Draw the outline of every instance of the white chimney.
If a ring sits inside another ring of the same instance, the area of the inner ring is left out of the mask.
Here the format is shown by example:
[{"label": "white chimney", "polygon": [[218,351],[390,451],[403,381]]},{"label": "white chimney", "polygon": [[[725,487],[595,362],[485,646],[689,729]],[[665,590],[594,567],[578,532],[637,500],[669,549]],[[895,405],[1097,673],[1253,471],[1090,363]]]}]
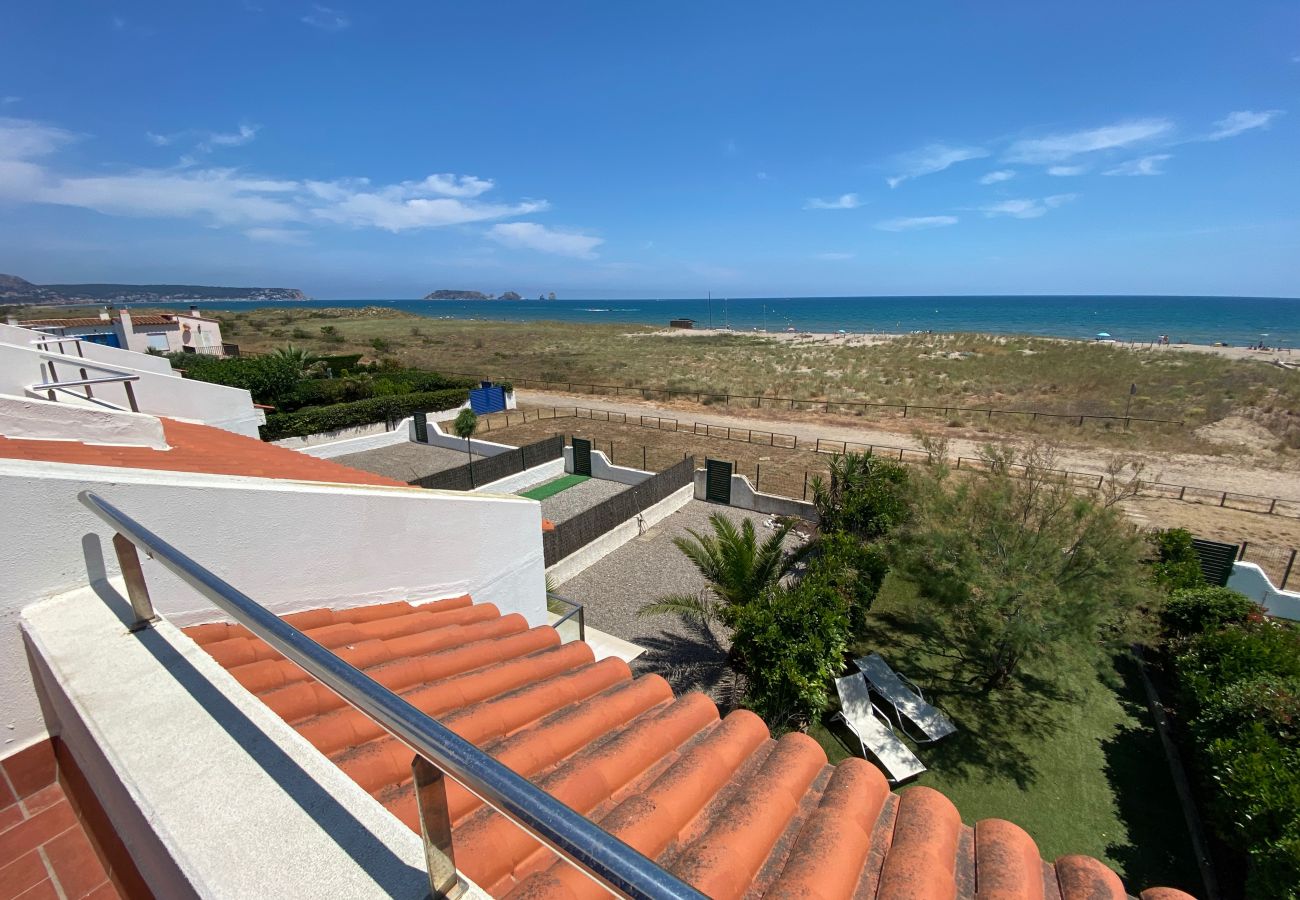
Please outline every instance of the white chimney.
[{"label": "white chimney", "polygon": [[103,306],[99,313],[99,319],[106,322],[111,321],[111,306]]},{"label": "white chimney", "polygon": [[199,308],[195,305],[190,305],[189,309],[190,315],[196,317],[200,317]]}]

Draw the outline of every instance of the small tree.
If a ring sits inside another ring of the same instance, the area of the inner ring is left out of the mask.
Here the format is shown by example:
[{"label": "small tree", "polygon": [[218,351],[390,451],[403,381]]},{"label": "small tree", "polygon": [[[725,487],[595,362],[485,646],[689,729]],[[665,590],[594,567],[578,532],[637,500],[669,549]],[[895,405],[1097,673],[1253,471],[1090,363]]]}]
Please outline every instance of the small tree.
[{"label": "small tree", "polygon": [[789,521],[782,524],[760,544],[752,520],[745,518],[739,528],[723,514],[715,513],[708,518],[714,534],[704,534],[688,528],[689,538],[677,537],[673,543],[699,569],[709,586],[701,595],[669,595],[642,606],[637,613],[641,616],[675,614],[700,624],[720,622],[730,625],[734,619],[735,610],[751,602],[779,583],[796,565],[798,558],[785,552],[782,543],[794,524]]},{"label": "small tree", "polygon": [[1150,566],[1151,580],[1161,589],[1170,592],[1200,587],[1206,584],[1200,565],[1200,561],[1192,542],[1192,535],[1185,529],[1178,528],[1155,532],[1148,537],[1148,544],[1155,550],[1155,557]]},{"label": "small tree", "polygon": [[828,481],[819,476],[813,478],[813,500],[818,510],[821,529],[825,531],[844,531],[866,540],[878,539],[905,520],[909,511],[908,472],[901,464],[859,453],[832,456]]},{"label": "small tree", "polygon": [[477,429],[478,416],[472,409],[466,408],[459,413],[453,423],[453,429],[457,436],[465,439],[468,457],[472,464],[472,451],[471,438]]},{"label": "small tree", "polygon": [[[986,453],[989,473],[959,480],[939,476],[927,483],[917,522],[898,533],[894,570],[916,584],[933,627],[964,678],[986,691],[1004,687],[1026,661],[1044,657],[1063,646],[1095,647],[1109,638],[1133,639],[1150,595],[1141,567],[1142,542],[1118,510],[1079,494],[1052,472],[1052,452],[1035,446],[1021,456],[1006,450]],[[1024,467],[1024,477],[1013,476],[1012,468]]]}]

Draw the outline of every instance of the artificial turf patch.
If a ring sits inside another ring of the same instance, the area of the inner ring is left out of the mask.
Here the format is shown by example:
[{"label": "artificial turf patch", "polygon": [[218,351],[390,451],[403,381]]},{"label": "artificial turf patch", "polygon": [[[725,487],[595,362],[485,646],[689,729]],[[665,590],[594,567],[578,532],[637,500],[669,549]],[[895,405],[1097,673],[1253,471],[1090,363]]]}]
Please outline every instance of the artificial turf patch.
[{"label": "artificial turf patch", "polygon": [[556,479],[519,494],[519,496],[540,501],[555,495],[576,485],[589,480],[590,476],[571,474]]}]

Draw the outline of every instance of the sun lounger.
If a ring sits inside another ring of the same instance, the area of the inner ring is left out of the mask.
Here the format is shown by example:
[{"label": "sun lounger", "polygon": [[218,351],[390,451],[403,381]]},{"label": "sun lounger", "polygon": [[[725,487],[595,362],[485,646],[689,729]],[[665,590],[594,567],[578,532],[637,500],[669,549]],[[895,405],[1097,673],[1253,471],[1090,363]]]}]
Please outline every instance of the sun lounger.
[{"label": "sun lounger", "polygon": [[923,733],[923,737],[913,737],[919,742],[933,742],[954,733],[957,729],[948,717],[925,700],[919,688],[913,683],[898,674],[877,654],[873,653],[866,657],[854,660],[873,690],[894,708],[896,718],[902,728],[904,717]]},{"label": "sun lounger", "polygon": [[891,782],[898,783],[924,772],[926,767],[893,732],[886,717],[871,702],[869,690],[862,673],[837,679],[836,683],[841,705],[839,716],[860,740],[864,755],[874,757]]}]

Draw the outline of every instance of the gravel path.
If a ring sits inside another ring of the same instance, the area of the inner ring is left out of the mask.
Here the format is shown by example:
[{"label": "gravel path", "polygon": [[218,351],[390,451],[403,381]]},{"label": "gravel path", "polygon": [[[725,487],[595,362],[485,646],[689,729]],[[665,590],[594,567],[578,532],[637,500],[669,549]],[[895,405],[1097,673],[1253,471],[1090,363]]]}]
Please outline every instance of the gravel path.
[{"label": "gravel path", "polygon": [[541,501],[543,517],[557,524],[565,521],[594,506],[600,502],[626,489],[628,485],[617,482],[592,478]]},{"label": "gravel path", "polygon": [[409,442],[336,457],[335,461],[354,468],[407,482],[466,464],[469,460],[467,452]]},{"label": "gravel path", "polygon": [[675,616],[637,617],[637,610],[644,604],[666,594],[696,594],[705,588],[704,578],[671,541],[674,537],[685,536],[688,528],[707,534],[709,516],[717,511],[736,522],[750,516],[762,536],[764,515],[693,500],[688,505],[560,586],[556,593],[586,605],[586,622],[593,627],[647,648],[632,664],[635,671],[657,673],[669,679],[677,690],[702,689],[715,694],[724,689],[722,681],[728,636],[720,632],[714,633],[690,626]]}]

